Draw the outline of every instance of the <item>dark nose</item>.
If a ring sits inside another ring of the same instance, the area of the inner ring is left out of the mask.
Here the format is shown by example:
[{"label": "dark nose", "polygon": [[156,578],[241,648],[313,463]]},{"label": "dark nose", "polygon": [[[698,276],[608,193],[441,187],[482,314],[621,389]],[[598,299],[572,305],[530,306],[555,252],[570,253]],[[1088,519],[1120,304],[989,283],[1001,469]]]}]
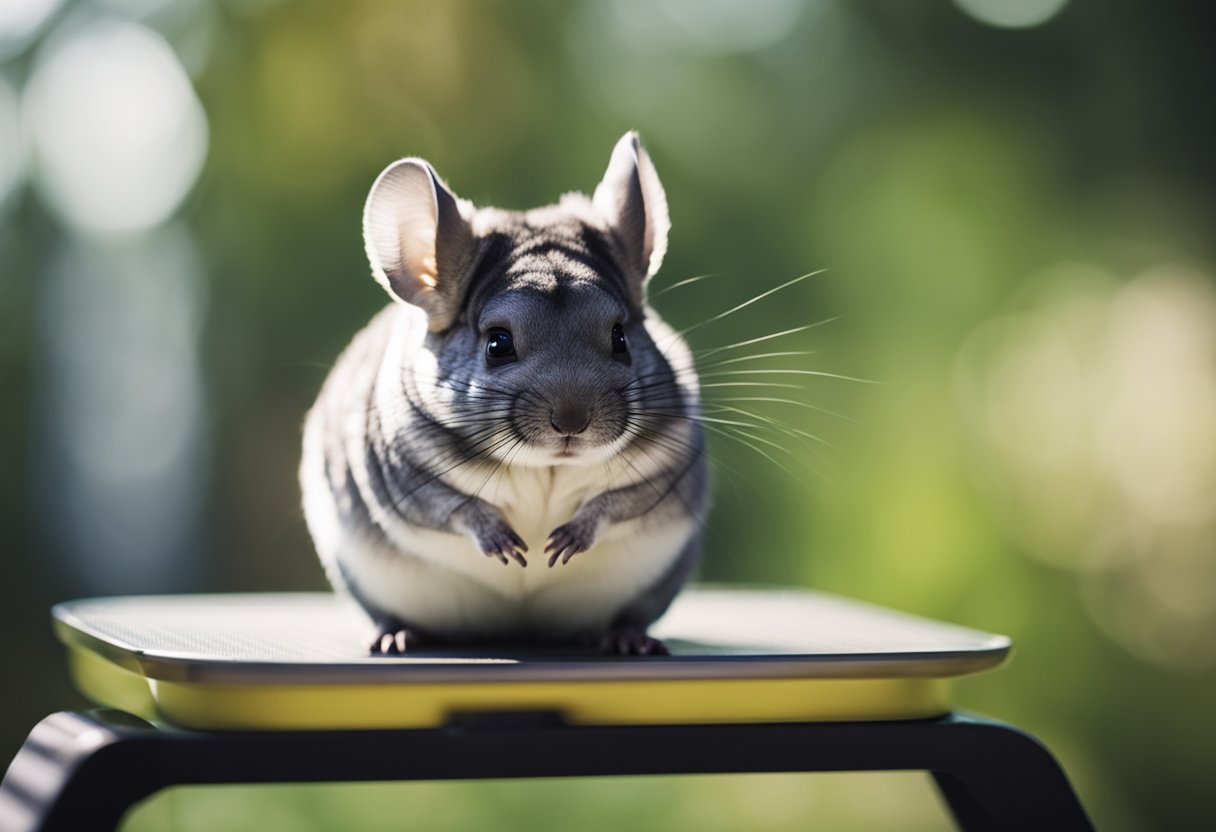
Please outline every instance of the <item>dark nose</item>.
[{"label": "dark nose", "polygon": [[555,431],[566,436],[571,436],[580,434],[587,429],[591,416],[590,405],[578,402],[563,402],[552,409],[550,417],[550,422]]}]

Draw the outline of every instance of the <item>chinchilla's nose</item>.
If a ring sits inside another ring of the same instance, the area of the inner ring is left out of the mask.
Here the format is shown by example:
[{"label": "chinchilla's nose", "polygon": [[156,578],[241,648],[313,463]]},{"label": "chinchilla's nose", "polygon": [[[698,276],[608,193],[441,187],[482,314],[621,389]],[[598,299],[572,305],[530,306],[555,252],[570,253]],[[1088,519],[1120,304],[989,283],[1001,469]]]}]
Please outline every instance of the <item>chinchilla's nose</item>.
[{"label": "chinchilla's nose", "polygon": [[591,420],[591,409],[588,403],[576,401],[566,401],[558,404],[551,410],[550,423],[554,430],[565,436],[571,436],[580,434],[586,430]]}]

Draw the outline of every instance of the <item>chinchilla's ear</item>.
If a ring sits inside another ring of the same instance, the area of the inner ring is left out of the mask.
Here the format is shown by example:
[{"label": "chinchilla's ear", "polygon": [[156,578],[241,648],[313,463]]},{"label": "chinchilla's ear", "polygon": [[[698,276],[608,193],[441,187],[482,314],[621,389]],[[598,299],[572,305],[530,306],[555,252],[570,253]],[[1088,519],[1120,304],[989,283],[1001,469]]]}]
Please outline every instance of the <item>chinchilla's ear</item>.
[{"label": "chinchilla's ear", "polygon": [[471,204],[456,197],[446,186],[427,162],[417,158],[406,158],[389,165],[374,182],[365,205],[363,227],[365,246],[375,277],[394,297],[423,309],[427,313],[431,332],[447,329],[457,317],[464,283],[476,250],[476,241],[467,218],[474,211]]},{"label": "chinchilla's ear", "polygon": [[630,130],[619,140],[614,149],[606,173],[594,192],[593,203],[612,229],[628,261],[625,265],[631,274],[636,274],[643,283],[658,271],[666,251],[670,223],[666,196],[653,165],[636,132]]}]

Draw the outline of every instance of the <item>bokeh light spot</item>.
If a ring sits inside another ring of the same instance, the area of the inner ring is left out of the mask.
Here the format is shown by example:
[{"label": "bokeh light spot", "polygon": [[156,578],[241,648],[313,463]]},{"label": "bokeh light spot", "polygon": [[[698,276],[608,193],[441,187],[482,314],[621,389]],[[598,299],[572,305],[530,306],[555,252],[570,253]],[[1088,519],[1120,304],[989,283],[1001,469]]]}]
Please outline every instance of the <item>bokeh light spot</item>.
[{"label": "bokeh light spot", "polygon": [[1209,543],[1216,535],[1216,295],[1210,276],[1182,266],[1161,265],[1124,284],[1087,265],[1056,266],[1039,277],[1022,308],[981,325],[969,338],[959,357],[959,395],[977,443],[975,473],[999,520],[1026,553],[1078,573],[1087,610],[1098,625],[1135,656],[1183,670],[1216,664],[1216,650],[1205,647],[1216,624],[1216,554]]},{"label": "bokeh light spot", "polygon": [[1044,24],[1060,13],[1070,0],[954,0],[955,4],[969,16],[978,21],[999,28],[1030,28]]},{"label": "bokeh light spot", "polygon": [[21,51],[60,5],[61,0],[5,0],[0,5],[0,60],[8,57]]},{"label": "bokeh light spot", "polygon": [[72,227],[92,232],[128,232],[153,228],[168,219],[186,196],[201,171],[208,143],[207,117],[172,49],[154,31],[137,24],[102,21],[84,25],[45,45],[25,94],[25,107],[33,137],[39,187],[47,200]]},{"label": "bokeh light spot", "polygon": [[69,569],[93,591],[115,592],[152,591],[189,586],[201,555],[199,523],[208,474],[204,392],[198,357],[198,343],[204,312],[202,265],[187,230],[171,225],[149,233],[120,238],[79,238],[58,252],[41,283],[40,335],[44,345],[39,422],[40,507],[50,535],[69,560]]}]

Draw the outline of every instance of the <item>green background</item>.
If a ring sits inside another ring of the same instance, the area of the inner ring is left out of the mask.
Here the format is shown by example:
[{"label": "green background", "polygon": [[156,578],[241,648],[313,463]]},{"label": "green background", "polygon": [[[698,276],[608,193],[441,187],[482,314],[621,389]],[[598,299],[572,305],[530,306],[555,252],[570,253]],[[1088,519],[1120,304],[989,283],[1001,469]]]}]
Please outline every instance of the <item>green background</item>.
[{"label": "green background", "polygon": [[[715,377],[795,384],[792,388],[706,388],[711,407],[742,407],[828,444],[764,423],[763,440],[714,433],[716,496],[701,579],[816,587],[1012,636],[1017,647],[1010,666],[957,685],[961,704],[1032,730],[1056,752],[1103,830],[1209,829],[1216,821],[1216,298],[1213,276],[1213,53],[1199,3],[1074,0],[1038,27],[1001,28],[963,7],[1001,7],[1001,2],[513,2],[114,2],[69,3],[24,47],[0,62],[0,77],[20,91],[57,28],[101,14],[137,21],[163,35],[187,64],[210,131],[204,170],[171,224],[197,251],[196,326],[185,339],[198,372],[197,464],[179,470],[195,487],[190,527],[156,570],[123,574],[86,560],[93,530],[62,504],[57,455],[77,434],[53,427],[59,329],[43,286],[54,261],[81,235],[45,199],[36,157],[0,211],[0,618],[5,636],[0,757],[9,758],[35,721],[51,710],[80,706],[46,622],[51,602],[99,592],[323,589],[300,514],[295,476],[302,419],[336,353],[386,298],[369,277],[358,225],[365,192],[384,164],[405,154],[427,157],[460,195],[479,203],[521,209],[594,187],[621,132],[639,129],[667,189],[673,225],[668,256],[651,293],[696,274],[715,277],[661,295],[654,304],[673,325],[686,328],[810,270],[827,271],[689,334],[696,350],[832,319],[828,324],[752,347],[751,352],[814,351],[718,368],[809,368],[878,382],[775,375]],[[947,823],[925,776],[872,774],[178,790],[152,799],[131,820],[136,829],[567,829],[942,829]],[[137,382],[105,405],[117,414],[153,390]],[[738,395],[791,398],[841,415],[773,402],[729,402]],[[89,244],[140,246],[139,234]]]}]

